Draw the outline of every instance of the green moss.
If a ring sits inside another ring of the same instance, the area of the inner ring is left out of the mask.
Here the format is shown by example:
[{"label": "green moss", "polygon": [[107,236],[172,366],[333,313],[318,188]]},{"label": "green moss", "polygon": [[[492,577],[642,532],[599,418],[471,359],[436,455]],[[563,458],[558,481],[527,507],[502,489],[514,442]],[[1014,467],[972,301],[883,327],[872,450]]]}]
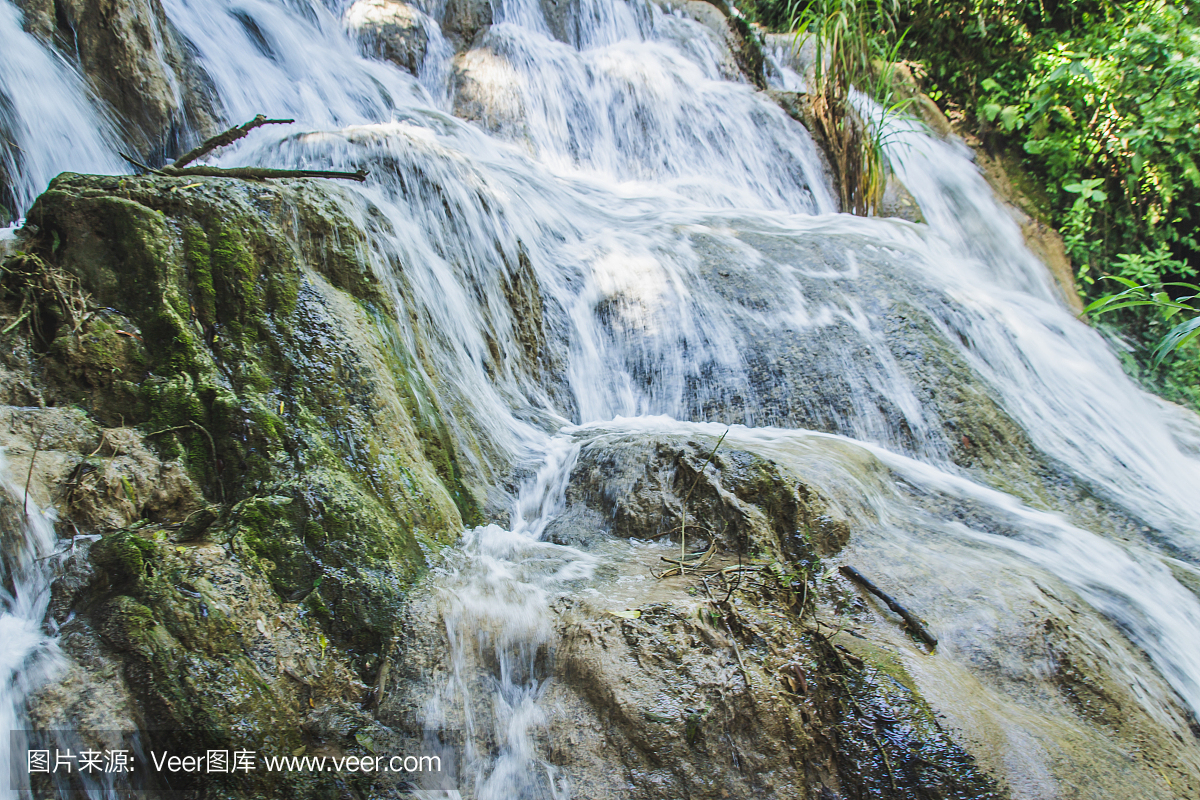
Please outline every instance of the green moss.
[{"label": "green moss", "polygon": [[[300,191],[290,199],[298,224],[276,225],[283,191],[216,179],[186,196],[162,191],[165,178],[60,177],[31,214],[62,236],[55,259],[141,327],[146,372],[130,375],[146,420],[164,457],[180,457],[211,500],[237,504],[228,535],[250,561],[259,565],[281,598],[301,597],[324,579],[316,600],[328,610],[330,638],[372,646],[389,631],[404,590],[425,566],[420,540],[435,544],[457,535],[461,518],[477,522],[480,512],[465,485],[451,436],[424,384],[414,383],[402,366],[381,375],[362,348],[373,348],[372,338],[397,323],[376,315],[377,327],[344,309],[385,308],[364,253],[364,236],[323,192]],[[84,357],[97,371],[114,367],[104,353],[115,333],[105,330]],[[347,304],[305,270],[296,253],[355,299]],[[394,392],[413,413],[411,421],[375,417],[396,407]],[[413,433],[422,446],[417,454],[407,444]]]},{"label": "green moss", "polygon": [[482,524],[482,513],[475,497],[466,487],[451,434],[432,399],[435,395],[426,385],[413,365],[413,360],[394,328],[394,323],[376,313],[370,313],[385,345],[384,355],[420,442],[423,456],[432,466],[459,512],[463,524],[470,527]]},{"label": "green moss", "polygon": [[153,612],[146,606],[127,595],[119,595],[105,604],[99,615],[102,621],[102,633],[107,641],[119,650],[125,650],[147,655],[153,652],[153,634],[157,624]]},{"label": "green moss", "polygon": [[184,228],[183,237],[186,258],[191,271],[193,285],[195,289],[195,308],[197,316],[203,324],[211,326],[215,322],[216,302],[216,293],[213,280],[210,251],[207,236],[203,228],[197,225],[189,225]]},{"label": "green moss", "polygon": [[230,317],[242,317],[244,308],[255,309],[259,306],[257,302],[260,294],[258,283],[260,266],[248,248],[244,238],[240,232],[229,227],[222,227],[210,236],[212,272],[223,285],[222,300]]},{"label": "green moss", "polygon": [[155,545],[130,531],[119,531],[103,537],[92,549],[91,556],[92,563],[107,576],[111,585],[118,586],[137,584],[147,575],[147,562],[152,562],[155,554]]}]

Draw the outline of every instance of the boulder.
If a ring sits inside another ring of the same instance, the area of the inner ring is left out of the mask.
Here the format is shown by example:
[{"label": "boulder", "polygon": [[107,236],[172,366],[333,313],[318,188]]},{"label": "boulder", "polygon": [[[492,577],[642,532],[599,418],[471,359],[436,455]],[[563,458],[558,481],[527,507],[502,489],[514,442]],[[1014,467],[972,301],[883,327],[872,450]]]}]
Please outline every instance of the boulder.
[{"label": "boulder", "polygon": [[207,90],[207,76],[189,54],[187,42],[170,23],[159,0],[22,0],[27,30],[75,62],[96,93],[109,106],[120,121],[127,141],[150,162],[158,163],[186,149],[200,139],[216,131],[218,114]]},{"label": "boulder", "polygon": [[447,0],[441,19],[442,30],[447,38],[455,45],[455,49],[460,52],[472,46],[482,32],[493,23],[493,12],[490,0]]},{"label": "boulder", "polygon": [[397,0],[358,0],[346,11],[345,21],[349,30],[357,36],[364,52],[368,55],[389,61],[412,74],[417,75],[424,60],[428,44],[425,14],[408,4]]}]

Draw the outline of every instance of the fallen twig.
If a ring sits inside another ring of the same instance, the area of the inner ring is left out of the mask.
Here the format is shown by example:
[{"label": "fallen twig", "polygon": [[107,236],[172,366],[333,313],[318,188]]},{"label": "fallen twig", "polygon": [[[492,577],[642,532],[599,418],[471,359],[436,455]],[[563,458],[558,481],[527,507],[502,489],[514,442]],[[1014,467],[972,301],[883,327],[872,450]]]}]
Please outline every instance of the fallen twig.
[{"label": "fallen twig", "polygon": [[287,124],[294,123],[295,119],[269,119],[260,113],[252,120],[242,125],[233,127],[207,140],[192,150],[177,158],[172,166],[179,169],[217,149],[228,145],[246,136],[251,131],[264,125],[275,124]]},{"label": "fallen twig", "polygon": [[702,576],[701,580],[706,594],[710,603],[714,609],[720,616],[729,634],[731,643],[745,681],[748,689],[751,682],[739,649],[735,636],[729,623],[728,619],[713,596],[707,582],[707,578]]},{"label": "fallen twig", "polygon": [[344,179],[365,182],[368,172],[361,168],[355,172],[249,167],[223,168],[203,166],[182,168],[167,166],[158,172],[164,175],[174,177],[198,176],[203,177],[223,177],[247,180],[262,180],[278,178],[317,178]]},{"label": "fallen twig", "polygon": [[117,153],[123,159],[132,165],[146,172],[162,175],[164,173],[141,162],[122,152]]},{"label": "fallen twig", "polygon": [[715,553],[716,547],[716,539],[714,536],[706,552],[700,553],[694,553],[690,554],[683,560],[665,557],[660,557],[660,560],[672,564],[686,566],[692,568],[697,568],[705,565],[712,558]]},{"label": "fallen twig", "polygon": [[881,599],[891,610],[903,618],[912,631],[932,647],[936,647],[938,640],[929,632],[921,621],[904,607],[883,591],[853,567],[844,565],[838,569],[842,574],[857,582]]},{"label": "fallen twig", "polygon": [[225,505],[226,497],[223,482],[219,473],[217,463],[217,452],[214,439],[206,429],[193,421],[189,421],[186,425],[175,426],[152,432],[145,434],[143,438],[146,438],[172,432],[193,428],[203,433],[209,442],[211,452],[213,459],[213,467],[221,493],[221,503]]},{"label": "fallen twig", "polygon": [[30,311],[24,308],[24,304],[22,305],[22,311],[15,321],[10,324],[2,331],[0,331],[0,336],[6,335],[15,328],[30,315]]},{"label": "fallen twig", "polygon": [[40,448],[40,445],[45,433],[44,425],[35,444],[27,474],[27,477],[24,488],[24,494],[23,509],[26,521],[28,520],[29,514],[28,504],[29,490],[30,483],[35,461]]},{"label": "fallen twig", "polygon": [[293,123],[294,119],[269,119],[260,114],[249,122],[229,129],[207,140],[199,146],[177,158],[173,164],[156,169],[144,164],[124,153],[118,154],[126,161],[145,172],[170,177],[222,177],[247,180],[261,180],[283,178],[312,178],[345,179],[364,182],[368,173],[362,168],[354,172],[319,170],[248,167],[223,168],[211,166],[186,166],[217,149],[228,145],[246,136],[250,131],[264,125]]},{"label": "fallen twig", "polygon": [[717,441],[713,449],[699,471],[682,503],[681,520],[681,555],[679,569],[681,575],[685,573],[686,567],[683,563],[686,559],[685,543],[686,539],[686,522],[687,504],[698,483],[709,463],[711,463],[718,449],[729,431],[728,427]]}]

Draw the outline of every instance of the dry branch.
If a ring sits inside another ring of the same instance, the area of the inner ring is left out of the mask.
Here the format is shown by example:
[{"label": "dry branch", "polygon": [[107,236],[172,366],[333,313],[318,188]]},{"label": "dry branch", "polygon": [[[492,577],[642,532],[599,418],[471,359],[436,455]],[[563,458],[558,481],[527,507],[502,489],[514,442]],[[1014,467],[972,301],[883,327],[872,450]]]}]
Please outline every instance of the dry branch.
[{"label": "dry branch", "polygon": [[252,120],[240,126],[236,126],[207,140],[203,144],[179,157],[173,164],[157,169],[150,167],[123,153],[118,154],[126,161],[145,172],[171,177],[221,177],[248,180],[262,180],[282,178],[311,178],[344,179],[364,182],[368,174],[364,168],[354,172],[319,170],[266,168],[260,167],[242,167],[224,168],[209,166],[186,166],[221,147],[226,146],[244,137],[252,130],[263,125],[293,123],[293,119],[268,119],[260,113]]},{"label": "dry branch", "polygon": [[163,175],[174,177],[223,177],[247,180],[262,180],[276,178],[318,178],[345,179],[364,182],[368,173],[363,169],[353,172],[293,169],[281,169],[250,167],[223,168],[199,166],[180,169],[169,166],[159,171]]},{"label": "dry branch", "polygon": [[[698,483],[709,463],[711,463],[729,430],[728,428],[720,437],[699,471],[681,505],[682,509],[681,515],[680,558],[679,566],[680,574],[685,574],[687,557],[685,548],[686,544],[686,530],[687,504]],[[715,536],[713,544],[715,545]]]},{"label": "dry branch", "polygon": [[839,572],[857,582],[881,599],[891,610],[903,618],[912,631],[932,647],[936,647],[938,641],[925,627],[917,617],[883,591],[856,569],[850,566],[840,566]]},{"label": "dry branch", "polygon": [[46,431],[44,425],[36,441],[31,457],[24,489],[24,494],[23,509],[26,521],[29,517],[29,490],[32,474],[41,443]]},{"label": "dry branch", "polygon": [[246,136],[252,130],[263,125],[274,124],[286,124],[293,123],[294,119],[268,119],[260,113],[252,120],[242,125],[231,128],[207,140],[199,146],[179,157],[172,166],[176,169],[181,169],[191,162],[203,157],[214,150],[228,145]]}]

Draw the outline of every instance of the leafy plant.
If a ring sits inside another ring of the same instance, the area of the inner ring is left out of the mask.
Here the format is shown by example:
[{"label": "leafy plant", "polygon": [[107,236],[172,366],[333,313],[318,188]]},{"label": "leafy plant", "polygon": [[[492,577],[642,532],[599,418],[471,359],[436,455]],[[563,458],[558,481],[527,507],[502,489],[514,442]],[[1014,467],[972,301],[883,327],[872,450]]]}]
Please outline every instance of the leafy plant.
[{"label": "leafy plant", "polygon": [[[1164,284],[1139,284],[1128,278],[1109,275],[1109,279],[1126,286],[1123,291],[1105,296],[1091,303],[1084,309],[1085,313],[1099,314],[1127,308],[1150,307],[1157,310],[1165,321],[1173,319],[1182,312],[1190,312],[1196,315],[1175,325],[1160,341],[1153,354],[1153,362],[1156,367],[1169,355],[1175,352],[1200,336],[1200,299],[1200,286],[1183,282],[1171,282]],[[1172,298],[1166,290],[1169,286],[1193,293]]]},{"label": "leafy plant", "polygon": [[[898,35],[893,16],[899,11],[898,0],[810,0],[794,17],[792,27],[797,42],[811,35],[816,51],[811,98],[811,114],[838,177],[842,208],[861,216],[878,211],[886,185],[888,170],[884,147],[887,116],[903,109],[912,99],[896,99],[894,88],[894,67],[905,33]],[[857,89],[880,111],[877,118],[865,119],[857,107],[852,94]]]},{"label": "leafy plant", "polygon": [[[1200,268],[1200,238],[1196,234],[1200,201],[1200,27],[1196,3],[1189,0],[1041,0],[1036,4],[1007,0],[911,0],[903,5],[898,21],[913,26],[902,55],[923,62],[934,82],[951,97],[941,103],[992,150],[1023,155],[1024,169],[1044,185],[1038,212],[1061,232],[1093,314],[1105,314],[1139,359],[1126,366],[1158,391],[1194,404],[1200,396],[1200,359],[1163,359],[1194,348],[1197,340],[1176,315],[1191,313],[1174,305],[1195,306],[1188,283]],[[1105,293],[1105,277],[1128,281],[1118,293]]]}]

